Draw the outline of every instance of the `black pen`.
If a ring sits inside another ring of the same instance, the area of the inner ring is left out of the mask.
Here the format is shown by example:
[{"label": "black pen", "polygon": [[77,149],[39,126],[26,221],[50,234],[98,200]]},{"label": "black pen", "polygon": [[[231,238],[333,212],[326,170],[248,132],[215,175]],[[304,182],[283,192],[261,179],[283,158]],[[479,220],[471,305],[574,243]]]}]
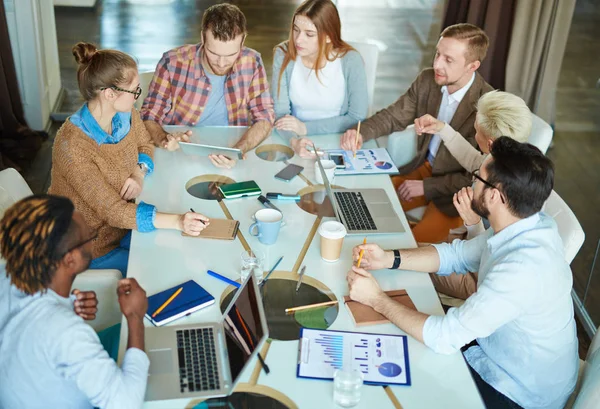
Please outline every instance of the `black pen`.
[{"label": "black pen", "polygon": [[[201,219],[197,219],[204,225],[205,225],[205,222]],[[190,211],[194,213],[197,213],[191,208],[190,207]]]}]

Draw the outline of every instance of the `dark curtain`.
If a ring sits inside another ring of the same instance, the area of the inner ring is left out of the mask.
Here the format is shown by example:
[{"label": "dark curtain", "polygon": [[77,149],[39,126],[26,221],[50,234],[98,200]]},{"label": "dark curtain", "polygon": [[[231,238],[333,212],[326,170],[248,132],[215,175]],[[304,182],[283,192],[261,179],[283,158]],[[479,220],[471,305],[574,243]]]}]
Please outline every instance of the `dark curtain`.
[{"label": "dark curtain", "polygon": [[43,141],[48,135],[44,132],[32,131],[27,125],[24,115],[14,61],[9,37],[8,26],[6,18],[4,2],[0,0],[0,168],[13,167],[20,171],[25,170],[33,160]]},{"label": "dark curtain", "polygon": [[517,0],[448,0],[442,30],[451,25],[459,23],[470,23],[483,29],[490,39],[490,43],[486,58],[482,63],[479,72],[486,80],[492,86],[496,89],[505,90],[506,67],[514,17],[514,12]]}]

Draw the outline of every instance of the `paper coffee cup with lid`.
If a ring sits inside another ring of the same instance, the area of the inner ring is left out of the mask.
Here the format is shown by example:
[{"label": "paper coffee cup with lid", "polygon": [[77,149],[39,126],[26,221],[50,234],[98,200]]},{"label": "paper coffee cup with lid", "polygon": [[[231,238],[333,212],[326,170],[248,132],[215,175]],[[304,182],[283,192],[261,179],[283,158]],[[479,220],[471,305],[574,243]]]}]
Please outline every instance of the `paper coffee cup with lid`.
[{"label": "paper coffee cup with lid", "polygon": [[319,228],[319,234],[321,238],[320,250],[322,259],[328,262],[335,262],[339,260],[344,238],[347,233],[346,229],[343,224],[337,221],[328,221],[321,224]]}]

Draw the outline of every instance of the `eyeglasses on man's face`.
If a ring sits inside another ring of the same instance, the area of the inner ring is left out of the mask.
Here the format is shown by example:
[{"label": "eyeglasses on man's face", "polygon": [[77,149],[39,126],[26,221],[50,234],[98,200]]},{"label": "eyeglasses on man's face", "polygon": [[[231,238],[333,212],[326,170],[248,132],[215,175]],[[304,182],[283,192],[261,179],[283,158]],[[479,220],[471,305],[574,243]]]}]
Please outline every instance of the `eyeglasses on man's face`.
[{"label": "eyeglasses on man's face", "polygon": [[95,229],[89,238],[86,239],[71,247],[62,253],[57,259],[58,260],[62,259],[64,256],[73,251],[81,247],[94,240],[98,237],[98,233]]},{"label": "eyeglasses on man's face", "polygon": [[102,91],[108,89],[112,89],[118,91],[134,94],[134,99],[137,100],[140,96],[142,92],[142,90],[141,86],[137,86],[135,90],[127,90],[116,86],[113,86],[109,87],[103,87],[99,89]]},{"label": "eyeglasses on man's face", "polygon": [[492,184],[480,176],[480,170],[478,169],[472,172],[473,180],[473,181],[478,180],[485,184],[487,186],[493,189],[497,189],[500,194],[501,199],[502,203],[505,203],[504,195],[503,194],[498,187]]}]

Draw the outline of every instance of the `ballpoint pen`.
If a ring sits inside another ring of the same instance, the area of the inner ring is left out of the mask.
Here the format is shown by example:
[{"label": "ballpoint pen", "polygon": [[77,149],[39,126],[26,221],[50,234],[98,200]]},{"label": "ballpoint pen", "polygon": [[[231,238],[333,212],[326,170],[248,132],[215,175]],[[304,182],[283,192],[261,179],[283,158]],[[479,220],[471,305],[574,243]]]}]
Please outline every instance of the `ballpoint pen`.
[{"label": "ballpoint pen", "polygon": [[[197,219],[204,225],[205,225],[205,222],[201,219]],[[190,207],[190,211],[194,213],[197,213],[191,208]]]},{"label": "ballpoint pen", "polygon": [[240,288],[241,286],[239,283],[229,279],[229,278],[223,276],[211,270],[208,270],[207,273],[209,275],[220,280],[237,288]]},{"label": "ballpoint pen", "polygon": [[264,278],[263,280],[260,284],[261,288],[265,284],[269,277],[282,260],[284,256],[281,256],[272,268]]},{"label": "ballpoint pen", "polygon": [[181,287],[173,293],[152,315],[152,319],[153,318],[166,308],[182,291],[184,287]]},{"label": "ballpoint pen", "polygon": [[303,277],[305,272],[306,266],[304,265],[301,269],[299,275],[299,276],[297,284],[296,289],[295,288],[296,294],[298,292],[300,287],[302,283]]}]

